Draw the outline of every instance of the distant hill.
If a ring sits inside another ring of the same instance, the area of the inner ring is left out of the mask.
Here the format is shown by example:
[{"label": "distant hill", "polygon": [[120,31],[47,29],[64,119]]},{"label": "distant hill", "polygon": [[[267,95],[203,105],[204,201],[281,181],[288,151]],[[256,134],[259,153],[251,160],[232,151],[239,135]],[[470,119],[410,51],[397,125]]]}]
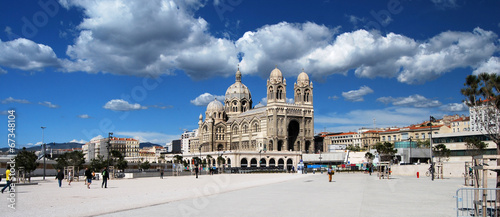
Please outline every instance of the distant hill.
[{"label": "distant hill", "polygon": [[140,143],[140,147],[141,149],[145,147],[159,146],[163,147],[163,145],[160,145],[148,142],[142,142],[144,143]]},{"label": "distant hill", "polygon": [[[48,143],[46,146],[47,151],[50,151],[50,149],[64,149],[81,148],[85,144],[70,142],[66,143]],[[148,142],[143,142],[145,143],[140,143],[140,148],[156,146],[161,146],[163,147],[164,146]],[[39,151],[41,150],[41,146],[37,145],[39,146],[35,146],[27,147],[26,149],[29,151]],[[0,151],[2,152],[6,152],[10,149],[8,148],[1,148]],[[23,148],[14,148],[17,150],[16,152],[22,149]]]},{"label": "distant hill", "polygon": [[[82,145],[81,143],[67,142],[69,143],[50,143],[46,144],[46,148],[48,152],[51,149],[63,149],[82,148],[83,143]],[[37,146],[33,146],[27,147],[25,148],[29,151],[40,151],[42,146],[38,145]],[[0,150],[1,152],[5,152],[9,150],[9,148],[1,148]],[[14,149],[18,151],[22,149],[22,147],[20,148],[16,148]]]}]

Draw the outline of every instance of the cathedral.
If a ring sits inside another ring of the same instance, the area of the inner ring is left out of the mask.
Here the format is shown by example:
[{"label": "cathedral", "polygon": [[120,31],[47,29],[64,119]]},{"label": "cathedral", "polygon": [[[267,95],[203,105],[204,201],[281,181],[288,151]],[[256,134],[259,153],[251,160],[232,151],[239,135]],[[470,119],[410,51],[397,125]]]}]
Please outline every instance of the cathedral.
[{"label": "cathedral", "polygon": [[183,155],[188,158],[197,157],[204,158],[208,155],[212,156],[210,165],[233,167],[277,167],[291,169],[293,165],[296,169],[302,153],[314,153],[314,125],[313,86],[308,75],[302,71],[298,76],[294,88],[294,103],[287,103],[286,80],[279,69],[275,68],[270,74],[267,84],[267,105],[265,106],[260,103],[254,106],[250,91],[242,81],[242,75],[238,68],[235,78],[235,83],[229,86],[225,94],[224,103],[216,99],[208,104],[205,114],[205,118],[200,114],[198,124],[198,135],[190,141],[190,156]]}]

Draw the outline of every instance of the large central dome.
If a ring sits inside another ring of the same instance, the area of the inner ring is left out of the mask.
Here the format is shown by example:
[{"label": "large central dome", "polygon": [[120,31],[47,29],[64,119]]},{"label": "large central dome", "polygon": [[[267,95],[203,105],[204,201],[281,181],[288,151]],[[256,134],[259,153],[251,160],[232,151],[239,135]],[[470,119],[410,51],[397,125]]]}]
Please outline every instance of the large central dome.
[{"label": "large central dome", "polygon": [[241,72],[238,70],[236,74],[236,82],[229,87],[228,88],[225,95],[225,100],[228,101],[235,99],[239,100],[244,99],[251,100],[251,95],[250,91],[247,86],[242,83],[241,82]]}]

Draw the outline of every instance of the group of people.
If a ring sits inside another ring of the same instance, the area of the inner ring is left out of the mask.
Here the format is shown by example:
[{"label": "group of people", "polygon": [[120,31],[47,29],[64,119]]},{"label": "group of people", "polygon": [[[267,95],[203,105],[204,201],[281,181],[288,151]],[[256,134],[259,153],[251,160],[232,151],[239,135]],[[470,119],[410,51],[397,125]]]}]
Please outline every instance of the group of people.
[{"label": "group of people", "polygon": [[[94,177],[95,177],[95,172],[92,172],[87,166],[85,169],[84,175],[86,179],[85,178],[85,182],[86,184],[88,189],[90,189],[90,186]],[[103,182],[102,180],[101,188],[107,188],[107,181],[109,178],[109,172],[107,168],[105,168],[102,172],[102,176]],[[62,181],[64,178],[64,173],[59,169],[58,168],[58,172],[55,178],[57,180],[58,180],[59,187],[62,187]],[[69,173],[68,171],[68,185],[72,185],[71,184],[73,178],[71,170]],[[3,194],[3,189],[2,192]]]}]

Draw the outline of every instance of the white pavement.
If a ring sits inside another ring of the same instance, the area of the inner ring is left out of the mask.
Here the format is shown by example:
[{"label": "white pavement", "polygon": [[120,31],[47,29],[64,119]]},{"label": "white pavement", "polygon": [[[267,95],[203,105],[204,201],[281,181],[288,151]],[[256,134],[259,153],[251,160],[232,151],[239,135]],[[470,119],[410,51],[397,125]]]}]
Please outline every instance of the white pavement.
[{"label": "white pavement", "polygon": [[59,188],[52,176],[38,185],[16,186],[16,210],[8,209],[8,193],[1,195],[0,212],[4,216],[94,216],[98,215],[113,216],[264,216],[437,216],[456,216],[454,195],[457,189],[463,187],[462,180],[458,178],[430,181],[428,177],[422,178],[400,176],[390,180],[379,180],[375,175],[338,173],[334,174],[334,182],[328,182],[326,174],[258,174],[204,175],[197,179],[192,176],[168,177],[164,179],[149,178],[109,180],[107,190],[100,187],[100,180],[92,183],[90,191],[82,182],[73,182],[71,186],[64,182],[63,188]]}]

